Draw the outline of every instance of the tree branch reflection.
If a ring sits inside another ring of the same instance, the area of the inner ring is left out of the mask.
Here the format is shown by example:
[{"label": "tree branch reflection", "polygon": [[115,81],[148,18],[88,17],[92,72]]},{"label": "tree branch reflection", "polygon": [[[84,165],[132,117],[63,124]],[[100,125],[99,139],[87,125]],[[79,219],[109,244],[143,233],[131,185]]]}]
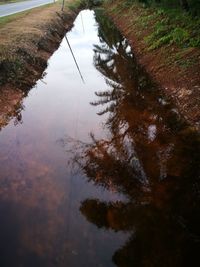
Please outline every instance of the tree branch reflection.
[{"label": "tree branch reflection", "polygon": [[108,86],[107,90],[95,93],[98,99],[90,104],[103,108],[98,114],[107,116],[105,124],[110,133],[109,137],[98,140],[91,133],[91,144],[82,144],[74,159],[86,176],[88,181],[112,191],[122,193],[127,197],[127,201],[107,202],[97,199],[87,199],[81,203],[80,211],[88,220],[99,228],[110,229],[117,232],[121,231],[130,232],[130,237],[126,244],[113,254],[113,262],[118,266],[190,266],[195,262],[200,262],[197,252],[200,248],[200,233],[199,229],[200,217],[200,199],[199,162],[200,142],[198,134],[190,130],[170,103],[161,93],[145,72],[137,63],[131,51],[127,42],[121,34],[113,28],[100,12],[96,10],[96,19],[99,24],[99,37],[102,44],[94,47],[94,65],[105,78]]}]

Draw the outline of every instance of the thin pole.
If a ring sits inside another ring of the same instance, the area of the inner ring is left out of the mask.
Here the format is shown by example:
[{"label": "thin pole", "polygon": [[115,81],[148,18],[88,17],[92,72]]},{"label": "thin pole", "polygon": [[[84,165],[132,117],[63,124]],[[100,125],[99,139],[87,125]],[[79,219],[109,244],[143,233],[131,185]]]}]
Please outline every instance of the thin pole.
[{"label": "thin pole", "polygon": [[82,24],[83,32],[84,33],[85,33],[84,26],[83,22],[82,13],[80,13],[81,17]]},{"label": "thin pole", "polygon": [[77,62],[71,47],[69,42],[67,36],[65,35],[66,40],[72,55],[74,60],[79,73],[81,78],[83,82],[84,83],[85,83],[82,75]]},{"label": "thin pole", "polygon": [[64,11],[65,0],[62,1],[62,6],[61,11]]}]

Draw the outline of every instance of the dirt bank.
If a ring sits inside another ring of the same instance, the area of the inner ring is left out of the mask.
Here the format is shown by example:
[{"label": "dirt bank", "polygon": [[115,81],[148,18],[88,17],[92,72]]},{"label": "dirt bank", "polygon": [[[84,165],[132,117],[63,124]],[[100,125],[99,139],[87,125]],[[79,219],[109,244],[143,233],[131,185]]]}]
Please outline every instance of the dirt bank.
[{"label": "dirt bank", "polygon": [[3,24],[0,19],[0,81],[0,129],[6,126],[9,121],[13,118],[15,118],[15,123],[21,123],[21,111],[23,108],[23,100],[37,80],[41,78],[44,71],[47,66],[47,61],[52,54],[58,47],[66,31],[70,29],[79,10],[77,7],[77,12],[71,10],[66,7],[63,13],[60,11],[61,7],[59,3],[58,4],[46,6],[39,8],[8,18],[8,21],[3,20]]},{"label": "dirt bank", "polygon": [[145,23],[141,23],[143,17],[151,18],[153,10],[148,10],[137,5],[137,6],[130,8],[123,6],[123,1],[119,0],[113,3],[107,4],[106,7],[107,14],[111,17],[116,25],[127,38],[134,51],[139,63],[145,68],[150,75],[164,91],[173,101],[183,116],[189,124],[200,130],[200,52],[200,48],[190,48],[184,49],[180,48],[174,44],[166,45],[156,49],[149,50],[145,41],[145,38],[153,28],[154,25],[145,25]]},{"label": "dirt bank", "polygon": [[78,11],[72,11],[66,7],[63,13],[61,10],[61,6],[59,2],[57,4],[40,7],[16,16],[14,19],[2,25],[0,20],[0,37],[1,41],[0,46],[0,90],[4,90],[10,88],[29,90],[40,77],[47,66],[47,60],[58,47],[63,37],[65,32],[71,28]]}]

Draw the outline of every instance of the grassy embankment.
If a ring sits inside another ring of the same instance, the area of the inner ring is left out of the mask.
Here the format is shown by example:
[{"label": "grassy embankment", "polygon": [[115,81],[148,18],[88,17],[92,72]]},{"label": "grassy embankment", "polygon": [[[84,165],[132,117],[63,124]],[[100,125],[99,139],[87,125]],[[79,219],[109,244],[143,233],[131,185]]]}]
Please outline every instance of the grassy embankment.
[{"label": "grassy embankment", "polygon": [[194,125],[200,126],[200,113],[199,108],[200,100],[200,18],[191,15],[179,9],[168,9],[161,6],[145,7],[135,1],[126,0],[126,1],[119,0],[115,1],[106,1],[104,5],[108,14],[112,16],[113,20],[129,40],[140,62],[157,82],[164,88],[166,93],[175,101],[179,109],[187,120]]},{"label": "grassy embankment", "polygon": [[44,6],[0,19],[0,103],[0,128],[5,127],[12,118],[16,118],[17,124],[21,119],[21,109],[23,108],[22,103],[24,97],[34,84],[36,80],[40,79],[43,72],[47,65],[47,60],[53,52],[59,45],[67,29],[71,27],[80,5],[80,1],[67,1],[64,12],[61,12],[61,3],[57,2],[56,4]]},{"label": "grassy embankment", "polygon": [[64,12],[61,11],[61,1],[59,1],[54,4],[50,4],[7,17],[0,18],[0,37],[1,41],[0,46],[0,88],[7,86],[13,86],[22,89],[27,89],[34,84],[35,81],[39,78],[46,67],[48,58],[58,46],[64,34],[72,25],[80,5],[80,1],[74,1],[66,1],[65,5]]},{"label": "grassy embankment", "polygon": [[27,0],[0,0],[0,5],[6,4],[20,2],[25,1]]}]

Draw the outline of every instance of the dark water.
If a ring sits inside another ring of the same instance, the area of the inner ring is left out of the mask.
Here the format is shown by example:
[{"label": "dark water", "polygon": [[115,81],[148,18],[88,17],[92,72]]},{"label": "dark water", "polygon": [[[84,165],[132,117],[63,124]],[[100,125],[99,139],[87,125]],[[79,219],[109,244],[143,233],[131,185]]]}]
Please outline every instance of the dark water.
[{"label": "dark water", "polygon": [[142,68],[138,65],[126,40],[99,10],[95,12],[86,10],[79,14],[74,27],[68,36],[84,78],[85,84],[81,81],[64,38],[59,48],[50,59],[45,78],[31,89],[27,97],[20,99],[4,118],[0,134],[0,266],[25,266],[32,267],[71,266],[103,267],[118,266],[200,266],[200,191],[199,162],[200,143],[198,134],[192,131],[183,121],[174,107],[161,93]]}]

